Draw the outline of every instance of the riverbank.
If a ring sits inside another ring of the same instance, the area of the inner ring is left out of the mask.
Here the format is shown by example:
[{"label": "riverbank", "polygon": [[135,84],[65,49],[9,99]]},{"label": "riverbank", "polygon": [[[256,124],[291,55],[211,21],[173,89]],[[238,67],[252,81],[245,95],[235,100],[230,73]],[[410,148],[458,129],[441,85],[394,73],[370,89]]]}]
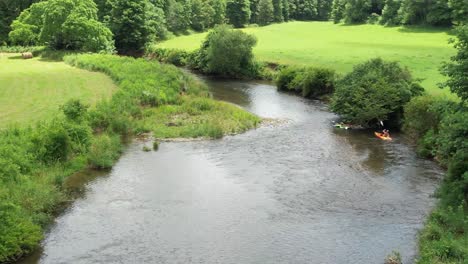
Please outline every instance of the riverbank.
[{"label": "riverbank", "polygon": [[[379,57],[385,60],[398,61],[404,66],[408,67],[413,73],[415,78],[423,79],[422,84],[430,94],[436,95],[451,96],[447,89],[441,90],[436,85],[446,79],[438,72],[442,62],[446,61],[455,51],[448,42],[450,35],[449,29],[422,27],[385,27],[378,25],[350,25],[334,24],[330,22],[303,22],[297,21],[261,27],[244,29],[242,30],[257,37],[259,43],[254,49],[254,54],[259,61],[272,63],[276,65],[292,65],[325,67],[333,69],[342,74],[350,72],[353,66],[369,59]],[[191,52],[199,48],[208,33],[201,33],[177,37],[164,42],[155,44],[155,48],[173,49]],[[387,42],[392,39],[391,45]]]},{"label": "riverbank", "polygon": [[337,117],[327,109],[327,104],[278,91],[273,85],[263,82],[201,78],[209,86],[215,99],[229,101],[259,116],[289,121],[279,126],[263,126],[239,135],[226,137],[221,140],[163,143],[157,152],[142,152],[142,147],[151,145],[151,140],[144,142],[135,141],[127,148],[112,170],[80,188],[84,194],[57,218],[47,235],[38,256],[21,264],[86,263],[90,262],[159,263],[218,263],[235,264],[241,262],[246,264],[267,263],[383,263],[385,256],[393,250],[399,250],[405,263],[412,263],[417,253],[417,232],[435,200],[431,196],[440,179],[441,172],[434,162],[417,158],[405,139],[396,134],[393,142],[389,145],[367,132],[335,129],[330,125]]},{"label": "riverbank", "polygon": [[34,250],[42,239],[44,229],[53,217],[56,209],[62,202],[67,200],[67,194],[61,186],[67,177],[86,168],[110,168],[119,157],[123,149],[122,138],[149,132],[162,137],[177,137],[181,136],[218,138],[234,132],[239,133],[255,127],[261,122],[260,118],[232,105],[211,99],[207,88],[201,83],[174,67],[144,60],[108,55],[73,55],[65,57],[66,63],[81,69],[103,72],[113,79],[118,88],[111,98],[98,102],[95,107],[90,108],[79,100],[68,101],[61,108],[61,112],[47,120],[27,127],[10,128],[0,131],[0,215],[2,219],[0,223],[0,262],[10,262],[18,259]]}]

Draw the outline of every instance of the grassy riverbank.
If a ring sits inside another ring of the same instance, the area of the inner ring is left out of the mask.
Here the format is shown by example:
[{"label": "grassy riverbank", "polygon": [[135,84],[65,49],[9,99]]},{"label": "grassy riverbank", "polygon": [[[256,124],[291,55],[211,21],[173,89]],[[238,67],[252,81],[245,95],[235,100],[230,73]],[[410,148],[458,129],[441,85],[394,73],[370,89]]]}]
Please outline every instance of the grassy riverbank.
[{"label": "grassy riverbank", "polygon": [[[386,60],[398,61],[403,65],[408,67],[416,78],[423,78],[422,84],[432,95],[449,94],[448,90],[440,90],[436,85],[445,79],[438,70],[442,62],[448,60],[455,51],[448,43],[449,35],[448,30],[429,28],[420,28],[384,27],[377,25],[339,25],[328,22],[291,22],[263,27],[243,29],[245,32],[255,35],[258,39],[258,44],[253,50],[258,60],[284,64],[321,66],[334,69],[340,73],[348,73],[354,65],[375,57],[381,57]],[[208,33],[203,33],[179,37],[157,44],[158,47],[191,51],[198,48]]]},{"label": "grassy riverbank", "polygon": [[0,90],[0,128],[4,128],[9,125],[16,123],[24,125],[37,120],[49,119],[58,113],[58,107],[71,98],[79,99],[86,104],[94,105],[100,100],[104,98],[109,98],[116,89],[115,85],[109,77],[101,73],[90,72],[72,67],[62,62],[58,62],[44,61],[39,58],[35,58],[30,60],[23,60],[19,54],[12,54],[0,53],[0,83],[2,88]]},{"label": "grassy riverbank", "polygon": [[[254,127],[260,122],[259,118],[235,106],[211,99],[207,89],[203,84],[174,67],[144,60],[108,55],[74,55],[65,57],[66,63],[86,70],[76,69],[61,63],[38,60],[33,61],[46,70],[42,73],[47,74],[47,68],[58,64],[64,76],[73,72],[86,73],[110,82],[106,76],[94,72],[101,72],[110,77],[118,87],[111,97],[98,101],[93,107],[89,108],[79,100],[68,101],[59,109],[47,111],[34,118],[44,117],[44,120],[17,128],[8,128],[0,131],[0,220],[0,262],[13,261],[30,252],[37,246],[42,238],[44,228],[50,221],[57,207],[68,198],[63,183],[68,176],[86,168],[110,168],[118,158],[122,149],[121,138],[142,133],[153,132],[155,137],[209,137],[216,138],[235,132],[241,132]],[[74,83],[63,83],[64,90],[81,87],[80,78],[68,79]],[[17,87],[26,87],[30,78],[19,78],[14,80]],[[53,96],[50,91],[37,88],[34,93],[44,97]],[[2,95],[2,100],[14,101],[14,95],[10,93]],[[30,61],[20,60],[15,63],[28,65]],[[90,88],[98,89],[98,85]]]}]

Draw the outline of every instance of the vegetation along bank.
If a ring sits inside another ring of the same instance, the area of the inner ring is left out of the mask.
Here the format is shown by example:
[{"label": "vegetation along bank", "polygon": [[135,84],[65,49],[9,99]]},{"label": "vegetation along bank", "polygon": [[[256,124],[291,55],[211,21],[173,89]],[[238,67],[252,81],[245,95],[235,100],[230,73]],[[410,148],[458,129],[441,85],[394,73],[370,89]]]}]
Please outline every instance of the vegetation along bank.
[{"label": "vegetation along bank", "polygon": [[[0,131],[0,219],[0,262],[12,261],[30,252],[36,248],[42,237],[44,228],[51,218],[58,205],[66,200],[67,195],[61,185],[67,176],[88,167],[100,169],[110,168],[119,156],[122,149],[122,138],[131,135],[152,132],[155,137],[164,138],[187,137],[205,137],[218,138],[225,134],[238,133],[254,127],[260,122],[259,118],[233,105],[211,99],[206,87],[174,67],[144,60],[110,55],[72,55],[65,57],[66,63],[86,70],[103,72],[114,80],[118,88],[110,98],[101,100],[93,108],[78,100],[70,100],[61,107],[61,113],[57,113],[44,121],[28,126],[6,128]],[[57,64],[57,62],[38,62],[46,67]]]}]

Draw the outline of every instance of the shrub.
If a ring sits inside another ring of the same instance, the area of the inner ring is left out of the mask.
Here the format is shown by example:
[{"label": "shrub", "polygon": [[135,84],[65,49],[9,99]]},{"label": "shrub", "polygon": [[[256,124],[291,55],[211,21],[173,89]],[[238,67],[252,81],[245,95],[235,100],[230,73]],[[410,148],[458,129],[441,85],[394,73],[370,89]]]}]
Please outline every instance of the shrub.
[{"label": "shrub", "polygon": [[440,128],[437,139],[437,150],[436,154],[440,161],[444,164],[448,164],[451,157],[455,155],[459,151],[463,150],[468,152],[468,141],[466,140],[468,137],[468,112],[463,107],[457,111],[446,115],[441,121]]},{"label": "shrub", "polygon": [[37,127],[34,132],[32,138],[34,145],[34,151],[38,159],[46,163],[53,163],[68,160],[69,155],[71,154],[72,142],[67,130],[65,129],[65,125],[63,121],[58,119],[56,119],[48,123],[44,122]]},{"label": "shrub", "polygon": [[88,106],[82,104],[80,100],[74,99],[70,99],[70,100],[60,107],[60,108],[63,112],[67,118],[69,120],[77,122],[82,121],[86,116]]},{"label": "shrub", "polygon": [[89,151],[88,156],[88,161],[91,166],[95,168],[102,169],[106,169],[111,168],[119,156],[121,151],[121,145],[119,136],[113,135],[104,134],[94,138]]},{"label": "shrub", "polygon": [[[236,78],[247,77],[252,78],[258,76],[258,68],[253,59],[254,58],[252,50],[257,41],[255,37],[238,30],[234,30],[227,26],[219,26],[209,33],[197,54],[190,57],[191,65],[195,68],[200,70],[205,73],[219,75],[225,77],[232,77]],[[194,61],[197,65],[192,65]]]},{"label": "shrub", "polygon": [[331,106],[332,110],[339,114],[346,120],[355,124],[364,125],[369,125],[380,120],[385,121],[387,120],[395,126],[399,126],[401,117],[403,112],[403,106],[414,96],[420,95],[423,91],[422,87],[417,84],[407,69],[401,67],[397,62],[386,62],[379,58],[376,58],[355,66],[352,72],[348,74],[338,82]]},{"label": "shrub", "polygon": [[34,250],[42,238],[41,228],[30,221],[30,219],[19,207],[9,203],[2,202],[0,205],[0,239],[1,237],[0,246],[0,262],[4,263],[16,260],[22,256],[29,253]]},{"label": "shrub", "polygon": [[302,94],[303,97],[314,98],[333,93],[335,85],[336,76],[334,70],[316,67],[286,67],[281,69],[277,77],[276,83],[279,90],[295,91]]},{"label": "shrub", "polygon": [[375,24],[379,23],[380,17],[378,14],[374,13],[373,13],[368,17],[367,22],[369,24]]}]

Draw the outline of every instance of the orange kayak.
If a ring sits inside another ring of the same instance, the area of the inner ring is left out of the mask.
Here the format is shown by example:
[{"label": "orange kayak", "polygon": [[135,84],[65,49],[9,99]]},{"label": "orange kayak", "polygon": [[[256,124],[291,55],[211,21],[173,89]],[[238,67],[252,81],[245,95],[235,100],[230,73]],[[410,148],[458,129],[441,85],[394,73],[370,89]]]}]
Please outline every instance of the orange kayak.
[{"label": "orange kayak", "polygon": [[389,140],[389,141],[393,139],[390,137],[386,137],[382,134],[384,133],[375,132],[375,135],[379,138],[383,140]]}]

